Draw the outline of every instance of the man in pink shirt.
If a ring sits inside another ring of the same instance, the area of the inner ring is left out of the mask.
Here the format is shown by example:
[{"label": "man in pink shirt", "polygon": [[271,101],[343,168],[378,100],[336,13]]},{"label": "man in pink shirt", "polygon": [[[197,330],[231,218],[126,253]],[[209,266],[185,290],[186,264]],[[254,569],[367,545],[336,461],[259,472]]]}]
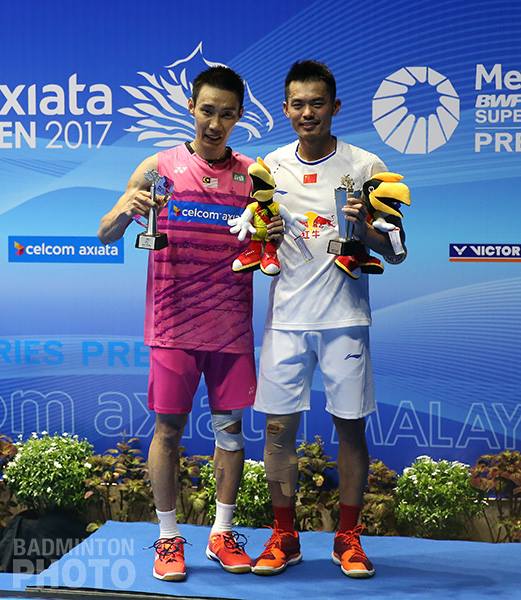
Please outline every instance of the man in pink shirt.
[{"label": "man in pink shirt", "polygon": [[[232,530],[233,513],[244,462],[242,428],[242,409],[253,404],[256,385],[252,325],[252,273],[234,273],[231,268],[232,261],[247,245],[228,233],[227,219],[239,216],[249,202],[250,181],[246,170],[252,160],[228,148],[227,140],[243,112],[244,85],[240,77],[228,67],[210,67],[196,77],[188,107],[195,120],[195,140],[154,155],[144,160],[131,176],[125,192],[111,210],[102,219],[97,235],[104,244],[120,239],[135,215],[147,216],[153,203],[145,173],[154,169],[174,183],[174,195],[158,218],[158,230],[168,235],[168,246],[160,251],[150,252],[146,298],[145,341],[150,347],[149,408],[157,413],[155,430],[149,453],[148,464],[160,529],[159,538],[154,544],[156,551],[153,574],[156,578],[175,581],[186,577],[183,546],[186,540],[179,533],[175,511],[178,488],[178,448],[201,373],[206,377],[216,444],[214,459],[217,488],[216,517],[205,553],[228,571],[238,573],[250,571],[251,560],[244,550],[243,536]],[[283,222],[277,217],[268,227],[271,240],[280,241]],[[158,209],[164,208],[164,201],[157,200]]]}]

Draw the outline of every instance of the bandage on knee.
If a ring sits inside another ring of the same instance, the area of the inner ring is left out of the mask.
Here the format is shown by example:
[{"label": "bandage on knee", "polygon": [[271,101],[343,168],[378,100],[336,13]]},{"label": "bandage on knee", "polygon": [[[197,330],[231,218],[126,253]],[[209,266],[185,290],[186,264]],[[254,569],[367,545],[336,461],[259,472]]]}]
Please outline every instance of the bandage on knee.
[{"label": "bandage on knee", "polygon": [[297,414],[272,416],[268,418],[264,456],[266,475],[268,482],[279,483],[283,495],[289,497],[294,496],[298,477],[297,457],[295,447],[297,431],[301,415]]},{"label": "bandage on knee", "polygon": [[237,433],[231,433],[225,430],[235,423],[242,422],[242,409],[238,409],[225,413],[212,413],[211,417],[212,421],[212,426],[215,438],[215,443],[217,447],[227,451],[238,451],[244,448],[244,439],[241,426],[241,431]]}]

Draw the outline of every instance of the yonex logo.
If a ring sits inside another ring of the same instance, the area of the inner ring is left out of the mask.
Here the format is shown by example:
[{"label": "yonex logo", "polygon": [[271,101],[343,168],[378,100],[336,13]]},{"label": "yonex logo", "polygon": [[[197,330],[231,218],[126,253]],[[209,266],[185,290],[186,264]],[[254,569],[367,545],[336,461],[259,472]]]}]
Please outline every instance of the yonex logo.
[{"label": "yonex logo", "polygon": [[344,360],[347,360],[351,358],[356,359],[360,359],[362,355],[361,353],[359,354],[353,354],[351,353],[345,356]]},{"label": "yonex logo", "polygon": [[429,153],[447,143],[458,125],[460,117],[460,104],[459,97],[451,82],[442,74],[432,68],[424,67],[404,67],[388,76],[380,85],[373,98],[372,109],[373,124],[381,139],[388,145],[402,153],[411,154],[422,154]]}]

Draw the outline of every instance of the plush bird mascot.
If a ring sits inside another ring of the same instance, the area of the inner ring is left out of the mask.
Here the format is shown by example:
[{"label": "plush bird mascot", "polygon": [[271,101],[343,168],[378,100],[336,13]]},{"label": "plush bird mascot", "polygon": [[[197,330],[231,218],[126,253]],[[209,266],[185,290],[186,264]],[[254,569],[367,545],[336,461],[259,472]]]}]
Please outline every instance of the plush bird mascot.
[{"label": "plush bird mascot", "polygon": [[267,240],[267,226],[270,222],[272,217],[280,214],[285,223],[285,228],[298,237],[305,229],[305,225],[299,221],[308,221],[306,216],[297,214],[293,215],[282,205],[273,200],[276,188],[275,181],[269,168],[261,158],[257,158],[257,162],[251,164],[247,170],[252,183],[252,189],[250,196],[256,200],[249,204],[240,216],[228,220],[231,234],[238,234],[238,239],[243,241],[248,233],[253,234],[248,247],[233,261],[232,270],[237,272],[254,270],[260,268],[263,273],[270,276],[276,276],[280,271],[280,264],[277,254],[277,248],[273,243]]},{"label": "plush bird mascot", "polygon": [[[410,205],[410,191],[407,185],[401,182],[403,176],[396,173],[386,172],[376,173],[370,180],[363,184],[363,198],[368,210],[367,221],[376,229],[388,234],[394,251],[394,256],[385,256],[386,261],[393,263],[398,263],[405,259],[406,252],[401,239],[400,220],[404,217],[399,209],[401,204]],[[358,279],[360,274],[353,272],[358,269],[363,273],[380,274],[385,270],[381,261],[364,250],[352,256],[338,256],[334,264],[354,279]]]}]

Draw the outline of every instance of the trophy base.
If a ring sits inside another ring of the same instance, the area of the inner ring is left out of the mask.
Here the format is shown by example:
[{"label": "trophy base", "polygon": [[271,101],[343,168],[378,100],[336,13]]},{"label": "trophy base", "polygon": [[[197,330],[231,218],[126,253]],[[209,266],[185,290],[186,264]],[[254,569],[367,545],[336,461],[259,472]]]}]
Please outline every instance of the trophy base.
[{"label": "trophy base", "polygon": [[327,252],[339,256],[348,256],[357,254],[364,250],[364,245],[360,241],[356,240],[330,240],[328,246]]},{"label": "trophy base", "polygon": [[150,234],[146,233],[142,233],[137,236],[136,240],[135,247],[141,249],[153,250],[154,251],[160,250],[168,246],[168,239],[167,234],[163,233]]}]

